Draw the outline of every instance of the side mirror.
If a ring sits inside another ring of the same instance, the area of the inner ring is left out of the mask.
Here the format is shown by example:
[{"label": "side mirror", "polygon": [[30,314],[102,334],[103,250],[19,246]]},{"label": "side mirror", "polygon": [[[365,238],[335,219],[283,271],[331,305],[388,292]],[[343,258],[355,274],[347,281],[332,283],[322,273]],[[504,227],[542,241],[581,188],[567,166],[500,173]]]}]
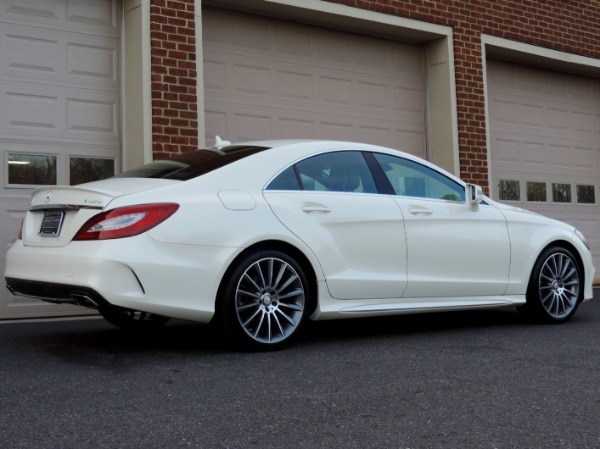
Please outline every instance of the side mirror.
[{"label": "side mirror", "polygon": [[482,187],[472,184],[467,184],[465,188],[466,202],[470,209],[474,211],[478,210],[479,204],[483,199],[483,192]]}]

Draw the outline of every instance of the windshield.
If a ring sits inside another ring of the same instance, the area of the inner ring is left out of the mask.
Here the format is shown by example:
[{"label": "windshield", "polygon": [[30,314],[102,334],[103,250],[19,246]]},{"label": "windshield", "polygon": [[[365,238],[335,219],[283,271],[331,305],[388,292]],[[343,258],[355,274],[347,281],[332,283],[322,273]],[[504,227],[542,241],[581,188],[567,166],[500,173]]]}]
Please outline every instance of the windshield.
[{"label": "windshield", "polygon": [[191,153],[179,153],[174,155],[170,158],[155,161],[137,168],[132,169],[116,176],[116,178],[151,178],[181,180],[188,180],[207,173],[246,157],[268,149],[267,147],[253,146],[230,146],[219,150],[211,149],[201,149]]}]

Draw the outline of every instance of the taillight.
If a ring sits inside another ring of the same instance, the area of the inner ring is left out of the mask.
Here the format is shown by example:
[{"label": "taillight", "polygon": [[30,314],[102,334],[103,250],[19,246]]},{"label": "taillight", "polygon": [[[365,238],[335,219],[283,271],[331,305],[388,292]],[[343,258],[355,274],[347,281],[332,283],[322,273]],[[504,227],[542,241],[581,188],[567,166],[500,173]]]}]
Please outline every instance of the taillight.
[{"label": "taillight", "polygon": [[165,220],[178,210],[179,205],[172,203],[157,203],[123,207],[111,210],[100,214],[90,219],[78,232],[75,236],[73,240],[98,240],[115,239],[134,236],[150,230]]}]

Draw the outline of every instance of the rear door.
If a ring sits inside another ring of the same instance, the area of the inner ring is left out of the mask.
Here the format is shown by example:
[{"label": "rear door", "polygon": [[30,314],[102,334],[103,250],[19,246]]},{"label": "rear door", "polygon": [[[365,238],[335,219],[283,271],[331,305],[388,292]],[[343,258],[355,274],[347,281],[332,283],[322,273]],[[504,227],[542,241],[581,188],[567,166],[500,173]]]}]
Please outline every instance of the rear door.
[{"label": "rear door", "polygon": [[400,208],[392,196],[379,195],[365,159],[360,151],[340,151],[312,157],[299,163],[280,174],[264,192],[265,198],[280,221],[311,248],[321,263],[331,296],[340,299],[381,298],[398,298],[402,296],[407,284],[406,261],[406,244],[404,222]]}]

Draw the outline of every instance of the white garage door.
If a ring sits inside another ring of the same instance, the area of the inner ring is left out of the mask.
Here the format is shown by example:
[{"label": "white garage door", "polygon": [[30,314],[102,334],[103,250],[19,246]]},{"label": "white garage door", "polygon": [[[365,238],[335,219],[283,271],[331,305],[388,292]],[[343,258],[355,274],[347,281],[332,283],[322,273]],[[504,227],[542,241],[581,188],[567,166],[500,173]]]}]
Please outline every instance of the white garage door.
[{"label": "white garage door", "polygon": [[216,133],[231,141],[271,138],[317,138],[359,141],[393,147],[424,157],[426,145],[425,132],[425,96],[423,58],[420,48],[402,43],[263,17],[216,9],[204,8],[203,13],[204,77],[205,89],[206,141],[212,142]]},{"label": "white garage door", "polygon": [[[0,5],[0,155],[3,168],[0,172],[0,274],[4,274],[6,250],[16,238],[33,187],[44,184],[75,184],[112,175],[116,169],[119,155],[118,19],[121,7],[116,0],[79,1],[75,0],[3,0]],[[41,302],[12,298],[2,285],[0,292],[0,318],[63,315],[72,311],[82,312],[80,308],[50,305]]]},{"label": "white garage door", "polygon": [[596,267],[600,267],[600,208],[599,204],[600,168],[600,80],[497,61],[488,61],[487,71],[488,75],[492,169],[492,180],[496,199],[536,211],[572,224],[586,235],[591,247]]}]

